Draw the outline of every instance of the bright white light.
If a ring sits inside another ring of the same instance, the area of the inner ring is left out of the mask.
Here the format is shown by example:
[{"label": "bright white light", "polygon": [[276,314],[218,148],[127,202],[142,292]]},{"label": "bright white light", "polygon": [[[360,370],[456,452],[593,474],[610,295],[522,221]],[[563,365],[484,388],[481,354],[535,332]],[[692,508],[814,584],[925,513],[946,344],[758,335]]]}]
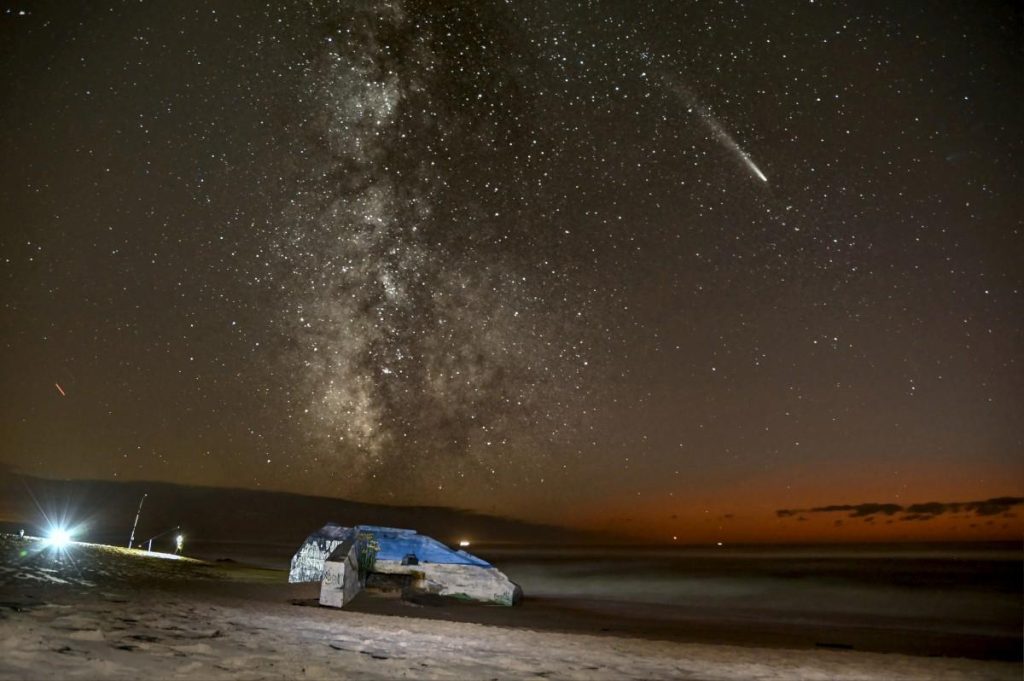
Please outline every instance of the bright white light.
[{"label": "bright white light", "polygon": [[57,549],[65,548],[72,540],[69,531],[61,527],[56,527],[51,529],[48,535],[48,541],[49,545]]},{"label": "bright white light", "polygon": [[744,162],[751,171],[755,173],[758,178],[767,184],[768,179],[753,161],[747,153],[740,150],[739,152]]},{"label": "bright white light", "polygon": [[458,543],[460,547],[466,547],[470,546],[470,542],[466,540],[462,540]]}]

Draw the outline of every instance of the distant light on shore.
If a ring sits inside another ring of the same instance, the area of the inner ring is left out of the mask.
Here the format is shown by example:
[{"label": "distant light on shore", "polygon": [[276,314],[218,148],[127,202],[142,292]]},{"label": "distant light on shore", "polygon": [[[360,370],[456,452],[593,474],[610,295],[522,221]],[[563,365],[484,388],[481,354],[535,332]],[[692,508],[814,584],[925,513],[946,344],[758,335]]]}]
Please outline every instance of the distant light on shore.
[{"label": "distant light on shore", "polygon": [[72,542],[71,533],[65,528],[59,526],[55,527],[52,527],[48,533],[46,541],[49,546],[59,550],[64,548]]}]

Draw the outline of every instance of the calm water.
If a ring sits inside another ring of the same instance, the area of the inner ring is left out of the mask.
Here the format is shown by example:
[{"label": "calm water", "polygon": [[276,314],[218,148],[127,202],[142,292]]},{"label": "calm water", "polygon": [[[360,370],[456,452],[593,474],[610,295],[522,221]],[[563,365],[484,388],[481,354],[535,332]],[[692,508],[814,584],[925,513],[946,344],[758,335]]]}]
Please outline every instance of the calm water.
[{"label": "calm water", "polygon": [[521,585],[528,596],[581,599],[592,602],[650,604],[665,617],[769,621],[804,625],[833,624],[876,626],[1002,636],[1020,636],[1024,617],[1024,550],[1012,544],[947,545],[632,549],[553,548],[535,549],[484,547],[479,551]]}]

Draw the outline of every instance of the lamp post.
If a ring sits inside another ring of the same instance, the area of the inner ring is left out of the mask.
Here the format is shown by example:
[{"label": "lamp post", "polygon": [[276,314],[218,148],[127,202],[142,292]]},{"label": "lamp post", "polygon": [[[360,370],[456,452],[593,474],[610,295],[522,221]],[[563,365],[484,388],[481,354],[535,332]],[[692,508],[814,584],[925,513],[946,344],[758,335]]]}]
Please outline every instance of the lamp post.
[{"label": "lamp post", "polygon": [[147,495],[145,492],[140,500],[140,501],[135,519],[133,525],[128,545],[129,550],[133,546],[135,533],[141,512],[142,506]]}]

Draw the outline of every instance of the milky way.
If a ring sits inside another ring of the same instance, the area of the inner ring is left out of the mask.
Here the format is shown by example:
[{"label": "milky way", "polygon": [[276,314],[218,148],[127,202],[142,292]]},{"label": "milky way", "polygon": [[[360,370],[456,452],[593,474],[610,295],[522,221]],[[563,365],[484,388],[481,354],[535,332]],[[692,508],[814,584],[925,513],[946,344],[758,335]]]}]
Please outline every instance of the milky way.
[{"label": "milky way", "polygon": [[[498,63],[499,35],[474,12],[465,12],[455,36],[445,13],[407,14],[397,2],[318,15],[321,40],[305,74],[311,106],[308,128],[316,149],[291,208],[281,217],[288,237],[281,256],[294,277],[289,314],[296,347],[287,357],[300,381],[305,426],[316,446],[310,451],[356,479],[385,473],[393,484],[431,484],[450,475],[493,470],[527,443],[542,458],[545,442],[558,433],[566,393],[578,388],[583,346],[578,333],[559,333],[561,306],[553,305],[519,249],[521,240],[512,232],[532,228],[502,214],[510,196],[498,168],[480,169],[489,192],[476,190],[469,206],[452,196],[459,163],[480,163],[474,157],[499,159],[497,147],[517,144],[508,131],[527,110],[495,113],[495,105],[505,107],[515,84],[492,81],[509,67]],[[473,69],[469,82],[452,84],[451,73]],[[488,97],[476,107],[464,105]]]}]

